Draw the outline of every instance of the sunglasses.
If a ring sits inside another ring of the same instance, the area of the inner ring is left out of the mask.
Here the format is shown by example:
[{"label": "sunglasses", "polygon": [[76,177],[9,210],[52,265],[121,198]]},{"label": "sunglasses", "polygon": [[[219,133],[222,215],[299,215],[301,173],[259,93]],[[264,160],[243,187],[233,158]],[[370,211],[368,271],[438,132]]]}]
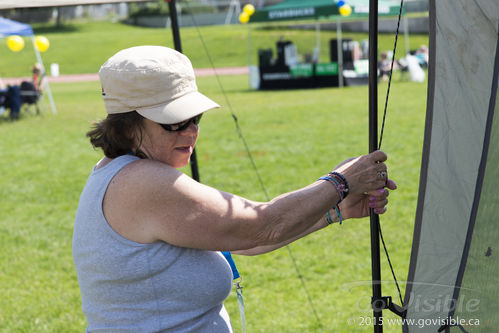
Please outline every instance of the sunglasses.
[{"label": "sunglasses", "polygon": [[193,124],[198,125],[201,119],[202,115],[203,114],[201,114],[194,117],[184,121],[174,124],[159,124],[161,127],[167,131],[177,132],[182,131],[186,129],[190,126],[191,123],[195,123]]}]

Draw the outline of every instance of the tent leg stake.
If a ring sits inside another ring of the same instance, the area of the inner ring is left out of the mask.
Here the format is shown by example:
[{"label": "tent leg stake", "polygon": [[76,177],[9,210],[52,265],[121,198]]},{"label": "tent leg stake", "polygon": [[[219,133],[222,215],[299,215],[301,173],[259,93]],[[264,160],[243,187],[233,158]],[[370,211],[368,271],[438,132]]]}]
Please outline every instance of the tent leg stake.
[{"label": "tent leg stake", "polygon": [[400,306],[392,302],[392,297],[390,296],[382,296],[384,297],[376,298],[372,297],[372,299],[371,303],[374,310],[383,311],[381,310],[387,309],[394,313],[395,314],[403,318],[405,318],[407,313],[407,309]]}]

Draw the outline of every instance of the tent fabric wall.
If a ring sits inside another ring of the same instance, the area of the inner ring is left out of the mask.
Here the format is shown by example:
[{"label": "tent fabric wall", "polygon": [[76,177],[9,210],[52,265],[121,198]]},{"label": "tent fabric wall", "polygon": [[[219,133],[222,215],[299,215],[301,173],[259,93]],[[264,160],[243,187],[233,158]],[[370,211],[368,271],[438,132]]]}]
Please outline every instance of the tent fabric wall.
[{"label": "tent fabric wall", "polygon": [[[496,0],[430,0],[430,68],[428,88],[428,103],[419,194],[412,252],[404,303],[407,309],[407,318],[403,332],[435,332],[452,317],[455,323],[457,319],[467,320],[462,327],[469,332],[489,332],[499,328],[499,319],[497,313],[499,295],[497,289],[499,273],[499,234],[497,230],[497,213],[499,178],[499,120],[495,117],[498,73],[498,58],[499,4]],[[461,327],[448,328],[446,332],[461,332]]]}]

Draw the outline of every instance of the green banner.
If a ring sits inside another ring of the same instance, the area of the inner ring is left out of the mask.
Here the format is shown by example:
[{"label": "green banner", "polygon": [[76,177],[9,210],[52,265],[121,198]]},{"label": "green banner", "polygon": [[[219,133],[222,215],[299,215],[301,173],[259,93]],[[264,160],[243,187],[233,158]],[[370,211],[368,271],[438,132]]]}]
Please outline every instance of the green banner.
[{"label": "green banner", "polygon": [[305,63],[303,64],[297,64],[290,66],[290,73],[292,77],[312,77],[313,75],[313,64],[309,63]]},{"label": "green banner", "polygon": [[333,62],[331,63],[320,63],[316,64],[316,75],[319,76],[325,76],[338,75],[338,64],[337,62]]}]

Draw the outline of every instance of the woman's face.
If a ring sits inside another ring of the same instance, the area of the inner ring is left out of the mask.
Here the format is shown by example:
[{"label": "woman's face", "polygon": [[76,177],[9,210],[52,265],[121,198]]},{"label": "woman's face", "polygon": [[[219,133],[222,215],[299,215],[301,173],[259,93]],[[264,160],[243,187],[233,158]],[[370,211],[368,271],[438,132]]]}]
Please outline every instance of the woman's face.
[{"label": "woman's face", "polygon": [[144,119],[144,127],[142,141],[140,148],[150,159],[156,160],[167,164],[174,168],[179,168],[187,165],[196,143],[199,130],[199,126],[191,122],[188,127],[181,131],[170,131],[166,130],[156,123],[148,119]]}]

